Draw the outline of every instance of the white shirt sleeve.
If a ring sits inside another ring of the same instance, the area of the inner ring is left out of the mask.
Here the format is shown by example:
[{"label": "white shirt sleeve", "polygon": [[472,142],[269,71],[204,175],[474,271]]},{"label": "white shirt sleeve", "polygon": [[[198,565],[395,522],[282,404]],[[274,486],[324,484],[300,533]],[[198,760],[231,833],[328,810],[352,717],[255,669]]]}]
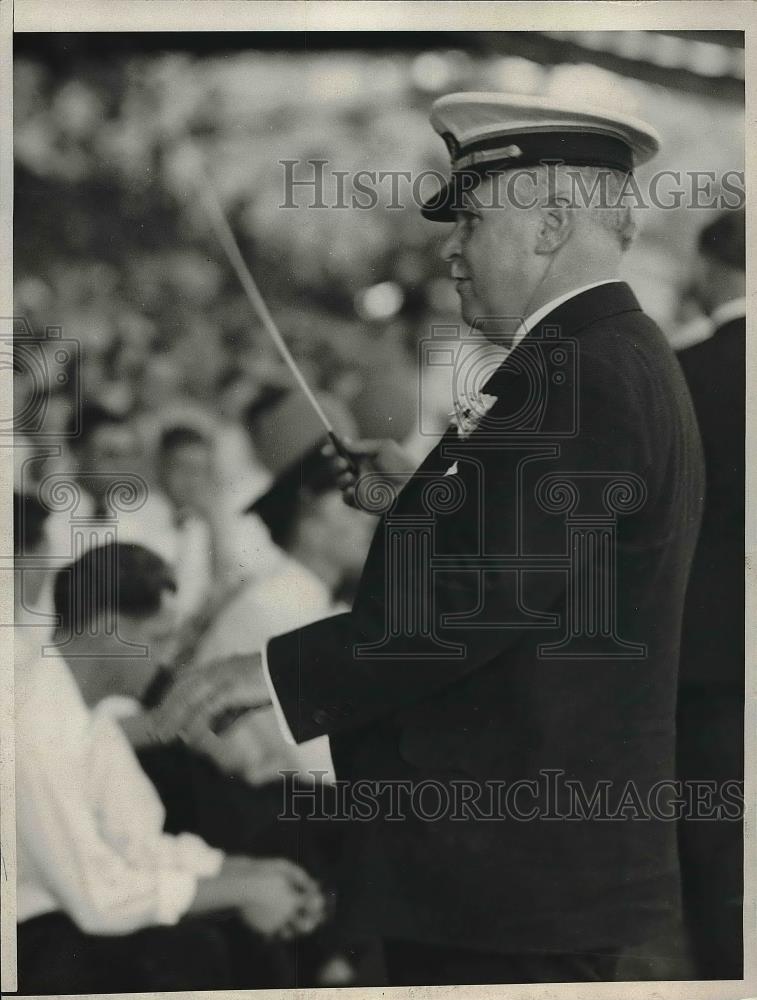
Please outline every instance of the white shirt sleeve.
[{"label": "white shirt sleeve", "polygon": [[105,716],[115,721],[133,717],[137,715],[142,711],[142,707],[140,703],[137,699],[127,696],[119,695],[110,695],[100,700],[92,709],[93,714]]},{"label": "white shirt sleeve", "polygon": [[294,738],[283,711],[270,675],[267,656],[267,645],[262,648],[261,654],[263,673],[273,707],[275,717],[283,738],[288,745],[296,745],[296,741]]},{"label": "white shirt sleeve", "polygon": [[48,908],[62,908],[84,932],[98,934],[122,934],[156,924],[175,924],[189,908],[196,893],[198,879],[218,873],[224,856],[193,835],[173,837],[162,832],[164,813],[161,802],[115,722],[91,714],[64,682],[47,670],[45,695],[32,700],[17,717],[17,827],[20,859],[19,890],[26,881],[36,899],[49,898]]}]

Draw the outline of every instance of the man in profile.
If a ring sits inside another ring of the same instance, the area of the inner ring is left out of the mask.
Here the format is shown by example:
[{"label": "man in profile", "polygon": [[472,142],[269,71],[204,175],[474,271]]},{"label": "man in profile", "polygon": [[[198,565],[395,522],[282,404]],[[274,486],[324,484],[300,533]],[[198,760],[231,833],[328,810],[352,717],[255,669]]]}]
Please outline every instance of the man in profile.
[{"label": "man in profile", "polygon": [[[706,498],[701,531],[689,583],[682,639],[678,708],[678,766],[681,779],[691,782],[715,781],[717,790],[709,807],[721,806],[724,783],[743,782],[744,726],[745,636],[745,366],[746,332],[745,209],[726,211],[707,224],[700,233],[693,288],[711,325],[710,336],[678,354],[693,399],[704,447],[706,467]],[[679,830],[685,913],[698,978],[733,979],[742,978],[743,820],[732,813],[730,818],[685,818]]]},{"label": "man in profile", "polygon": [[[629,947],[655,939],[679,912],[679,880],[675,825],[622,802],[625,788],[643,801],[659,783],[674,779],[676,685],[684,594],[700,521],[703,474],[701,446],[686,382],[665,338],[618,275],[635,223],[619,197],[629,173],[656,153],[658,138],[643,122],[604,112],[587,112],[508,94],[450,94],[435,103],[431,121],[451,152],[452,179],[422,212],[430,220],[453,224],[442,247],[466,322],[509,353],[485,384],[456,385],[457,422],[416,470],[392,444],[351,449],[397,486],[375,533],[352,610],[271,639],[263,656],[229,664],[176,690],[172,710],[189,725],[233,705],[273,703],[284,733],[298,742],[328,734],[338,779],[388,787],[431,788],[446,802],[457,802],[460,783],[483,794],[493,781],[522,793],[504,814],[494,803],[494,821],[450,808],[433,817],[405,805],[399,817],[378,797],[378,816],[351,829],[344,902],[354,925],[383,937],[390,985],[606,981],[621,978],[620,958]],[[589,801],[597,788],[610,788],[610,809],[571,819],[564,785],[551,802],[544,779],[549,772],[569,778]],[[345,494],[376,499],[343,464]],[[604,202],[587,204],[584,193],[604,187]],[[433,535],[408,535],[407,526],[429,525]],[[582,534],[588,519],[597,518],[597,537]]]}]

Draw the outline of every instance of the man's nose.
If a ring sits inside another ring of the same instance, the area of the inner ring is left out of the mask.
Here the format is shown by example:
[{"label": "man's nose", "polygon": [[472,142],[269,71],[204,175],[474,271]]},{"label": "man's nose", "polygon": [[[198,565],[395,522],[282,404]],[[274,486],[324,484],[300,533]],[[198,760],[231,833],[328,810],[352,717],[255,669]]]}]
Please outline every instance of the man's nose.
[{"label": "man's nose", "polygon": [[447,238],[442,244],[440,250],[441,259],[448,263],[461,254],[461,248],[460,233],[461,227],[459,222],[456,222],[452,231]]}]

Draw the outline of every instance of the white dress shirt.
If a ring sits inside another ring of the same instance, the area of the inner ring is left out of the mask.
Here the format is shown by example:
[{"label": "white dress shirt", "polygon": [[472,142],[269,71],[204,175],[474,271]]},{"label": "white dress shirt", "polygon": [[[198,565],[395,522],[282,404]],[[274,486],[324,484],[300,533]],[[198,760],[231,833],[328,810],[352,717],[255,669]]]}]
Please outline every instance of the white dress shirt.
[{"label": "white dress shirt", "polygon": [[[618,282],[620,279],[603,279],[580,287],[555,298],[544,304],[529,315],[524,321],[514,337],[513,342],[508,351],[509,354],[518,346],[530,330],[537,326],[547,315],[568,300],[590,289],[606,284]],[[294,745],[295,741],[278,698],[271,678],[267,660],[267,649],[263,646],[262,653],[263,672],[273,706],[275,715],[283,736],[288,743]]]},{"label": "white dress shirt", "polygon": [[63,657],[42,657],[16,643],[16,760],[18,873],[17,918],[20,922],[48,912],[62,910],[86,933],[122,935],[149,926],[176,923],[191,906],[199,878],[218,874],[224,855],[192,834],[168,835],[163,832],[165,811],[154,787],[143,772],[123,732],[107,711],[89,710]]},{"label": "white dress shirt", "polygon": [[714,309],[709,317],[712,327],[713,333],[722,326],[730,322],[735,319],[744,318],[746,315],[747,302],[746,297],[740,297],[723,303]]},{"label": "white dress shirt", "polygon": [[714,309],[710,315],[700,315],[675,332],[671,338],[671,345],[674,351],[679,352],[713,337],[718,329],[733,320],[746,317],[747,301],[745,297],[739,297],[723,303]]}]

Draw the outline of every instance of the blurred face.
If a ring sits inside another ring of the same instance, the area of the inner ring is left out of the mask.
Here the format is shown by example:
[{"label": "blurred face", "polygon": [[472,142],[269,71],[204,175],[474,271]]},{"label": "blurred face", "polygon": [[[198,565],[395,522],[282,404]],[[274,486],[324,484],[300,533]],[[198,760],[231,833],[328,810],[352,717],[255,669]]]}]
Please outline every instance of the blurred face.
[{"label": "blurred face", "polygon": [[[159,611],[152,616],[140,617],[122,614],[118,618],[115,634],[108,634],[110,630],[100,628],[97,638],[97,651],[102,658],[98,663],[98,673],[103,673],[96,679],[100,686],[105,685],[110,693],[140,699],[147,688],[160,665],[170,659],[176,630],[177,617],[175,596],[165,590]],[[127,650],[126,645],[147,648],[147,656],[139,649]]]},{"label": "blurred face", "polygon": [[97,496],[104,495],[113,482],[125,473],[133,473],[137,469],[140,457],[137,439],[131,426],[118,424],[105,424],[96,429],[81,454],[79,466],[82,480],[91,493]]},{"label": "blurred face", "polygon": [[201,509],[203,498],[207,491],[207,485],[212,476],[211,450],[202,442],[182,444],[165,454],[161,471],[161,482],[164,491],[178,510]]},{"label": "blurred face", "polygon": [[534,201],[533,185],[515,183],[513,191],[517,196],[518,205],[506,202],[507,187],[501,176],[486,179],[473,191],[463,196],[463,209],[455,214],[454,229],[442,247],[442,257],[448,264],[460,299],[462,316],[467,323],[476,324],[484,333],[515,330],[525,315],[531,298],[544,273],[546,258],[535,253],[536,240],[541,222],[540,209],[520,207]]}]

